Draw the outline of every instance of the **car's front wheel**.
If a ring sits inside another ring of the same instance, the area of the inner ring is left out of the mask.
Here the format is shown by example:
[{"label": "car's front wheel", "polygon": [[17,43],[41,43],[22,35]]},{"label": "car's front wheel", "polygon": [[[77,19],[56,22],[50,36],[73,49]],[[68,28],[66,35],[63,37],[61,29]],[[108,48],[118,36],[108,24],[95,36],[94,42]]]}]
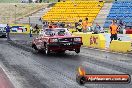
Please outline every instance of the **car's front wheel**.
[{"label": "car's front wheel", "polygon": [[77,54],[80,53],[80,48],[76,49],[75,50],[75,51]]}]

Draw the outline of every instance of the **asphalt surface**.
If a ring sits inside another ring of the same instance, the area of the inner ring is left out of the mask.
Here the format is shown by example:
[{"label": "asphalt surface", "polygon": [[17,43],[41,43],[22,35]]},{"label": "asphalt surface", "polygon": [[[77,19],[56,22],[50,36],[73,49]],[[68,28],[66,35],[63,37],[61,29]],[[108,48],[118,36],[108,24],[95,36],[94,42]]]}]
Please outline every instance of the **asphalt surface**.
[{"label": "asphalt surface", "polygon": [[[18,47],[7,42],[5,38],[0,38],[0,64],[6,71],[6,73],[11,81],[15,88],[132,88],[132,83],[128,84],[87,84],[83,86],[78,85],[76,82],[76,72],[77,68],[81,65],[85,68],[88,74],[124,74],[126,73],[132,75],[132,57],[131,55],[127,56],[128,55],[117,54],[90,49],[85,48],[81,48],[81,53],[77,54],[75,52],[71,52],[67,51],[66,54],[54,54],[48,55],[48,56],[42,53],[38,53],[34,51],[31,49],[27,50],[22,47]],[[20,45],[31,48],[30,47],[30,46],[32,38],[31,37],[30,39],[28,35],[11,35],[12,40]]]},{"label": "asphalt surface", "polygon": [[1,67],[0,69],[0,88],[14,88],[12,84],[5,73]]}]

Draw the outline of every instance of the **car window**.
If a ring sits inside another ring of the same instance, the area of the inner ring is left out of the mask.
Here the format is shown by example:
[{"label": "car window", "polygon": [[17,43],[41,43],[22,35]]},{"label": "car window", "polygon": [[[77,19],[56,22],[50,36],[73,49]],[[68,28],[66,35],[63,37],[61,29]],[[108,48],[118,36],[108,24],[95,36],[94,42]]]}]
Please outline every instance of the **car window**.
[{"label": "car window", "polygon": [[52,29],[46,29],[45,32],[46,35],[55,35],[55,31]]},{"label": "car window", "polygon": [[44,34],[49,35],[71,35],[69,31],[66,29],[45,29],[44,33],[45,32]]},{"label": "car window", "polygon": [[69,29],[58,29],[58,35],[71,35],[71,33],[67,30]]},{"label": "car window", "polygon": [[65,30],[66,29],[58,29],[57,31],[58,35],[66,35]]}]

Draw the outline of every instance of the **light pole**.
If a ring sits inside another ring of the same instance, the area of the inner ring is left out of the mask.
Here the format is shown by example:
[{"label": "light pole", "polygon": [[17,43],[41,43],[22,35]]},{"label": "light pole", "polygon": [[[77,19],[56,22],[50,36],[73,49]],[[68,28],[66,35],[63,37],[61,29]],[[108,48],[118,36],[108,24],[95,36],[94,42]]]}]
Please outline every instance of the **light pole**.
[{"label": "light pole", "polygon": [[33,31],[32,27],[30,23],[30,15],[29,17],[29,23],[30,29],[30,33],[29,34],[31,38],[32,36],[32,31]]},{"label": "light pole", "polygon": [[17,5],[13,5],[15,6],[15,25],[16,23],[16,9]]},{"label": "light pole", "polygon": [[30,24],[30,15],[29,17],[29,26]]}]

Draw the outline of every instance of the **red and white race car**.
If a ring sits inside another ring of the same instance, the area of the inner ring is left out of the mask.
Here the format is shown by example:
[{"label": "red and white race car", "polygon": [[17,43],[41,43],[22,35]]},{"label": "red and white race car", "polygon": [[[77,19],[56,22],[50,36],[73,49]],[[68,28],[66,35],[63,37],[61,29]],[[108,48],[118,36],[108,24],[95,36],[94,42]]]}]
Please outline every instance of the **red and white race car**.
[{"label": "red and white race car", "polygon": [[47,54],[51,53],[52,52],[63,53],[67,50],[72,51],[76,51],[74,52],[78,53],[80,52],[80,48],[82,44],[82,38],[80,37],[74,36],[69,32],[67,28],[46,28],[37,38],[33,39],[32,44],[32,48],[33,48],[38,51],[43,51]]}]

